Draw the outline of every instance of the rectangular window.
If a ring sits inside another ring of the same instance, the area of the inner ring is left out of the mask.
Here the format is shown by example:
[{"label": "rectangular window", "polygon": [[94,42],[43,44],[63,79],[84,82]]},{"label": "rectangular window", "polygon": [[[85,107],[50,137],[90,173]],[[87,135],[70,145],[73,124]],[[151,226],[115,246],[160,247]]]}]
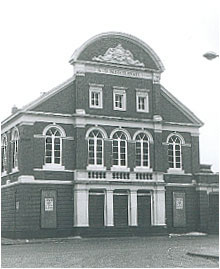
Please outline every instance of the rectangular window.
[{"label": "rectangular window", "polygon": [[126,93],[124,89],[120,89],[117,87],[115,87],[113,91],[113,108],[114,110],[118,110],[125,111],[126,109]]},{"label": "rectangular window", "polygon": [[149,105],[148,94],[148,90],[142,89],[144,90],[138,89],[137,88],[136,97],[136,108],[137,112],[143,112],[148,113],[149,111]]},{"label": "rectangular window", "polygon": [[103,85],[93,84],[92,83],[92,87],[90,84],[89,93],[89,107],[92,108],[96,108],[100,109],[103,108],[102,91],[102,89]]}]

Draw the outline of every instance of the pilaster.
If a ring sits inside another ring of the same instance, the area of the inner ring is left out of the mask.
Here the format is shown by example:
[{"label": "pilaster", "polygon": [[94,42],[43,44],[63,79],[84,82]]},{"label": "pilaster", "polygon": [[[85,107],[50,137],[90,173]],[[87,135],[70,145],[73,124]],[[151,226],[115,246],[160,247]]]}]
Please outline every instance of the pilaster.
[{"label": "pilaster", "polygon": [[88,190],[86,189],[75,189],[74,192],[74,226],[77,227],[87,227],[89,226],[88,217]]},{"label": "pilaster", "polygon": [[137,190],[131,190],[130,193],[130,225],[133,226],[137,226]]},{"label": "pilaster", "polygon": [[164,186],[160,186],[162,187],[159,187],[153,191],[153,225],[166,225],[165,218],[165,190]]},{"label": "pilaster", "polygon": [[107,190],[106,193],[106,220],[105,222],[106,226],[114,226],[114,222],[113,207],[113,190]]}]

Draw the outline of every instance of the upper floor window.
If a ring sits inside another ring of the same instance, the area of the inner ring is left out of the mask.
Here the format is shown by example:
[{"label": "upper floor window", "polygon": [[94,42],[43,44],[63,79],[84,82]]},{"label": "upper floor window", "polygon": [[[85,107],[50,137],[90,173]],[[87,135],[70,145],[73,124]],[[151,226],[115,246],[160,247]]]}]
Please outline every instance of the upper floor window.
[{"label": "upper floor window", "polygon": [[150,159],[149,142],[149,137],[144,133],[139,133],[136,137],[136,143],[135,141],[136,151],[136,167],[147,168],[151,167],[150,166]]},{"label": "upper floor window", "polygon": [[61,165],[62,163],[62,137],[64,136],[64,132],[60,127],[54,126],[48,126],[45,131],[44,129],[45,141],[45,164],[48,165]]},{"label": "upper floor window", "polygon": [[103,166],[103,155],[104,145],[103,136],[101,132],[99,130],[95,129],[91,131],[88,136],[88,164],[94,166]]},{"label": "upper floor window", "polygon": [[145,113],[149,112],[149,104],[148,95],[148,91],[143,89],[144,90],[138,89],[137,88],[136,95],[136,108],[137,112],[147,112]]},{"label": "upper floor window", "polygon": [[112,143],[113,151],[113,166],[118,166],[127,167],[127,135],[122,131],[118,131],[114,133],[112,137],[113,141]]},{"label": "upper floor window", "polygon": [[2,173],[3,173],[7,171],[7,138],[4,134],[1,141],[1,167],[2,171],[1,169]]},{"label": "upper floor window", "polygon": [[12,168],[14,169],[18,169],[18,148],[19,134],[17,129],[14,129],[12,133]]},{"label": "upper floor window", "polygon": [[182,158],[181,147],[182,143],[180,137],[176,135],[173,135],[169,137],[168,142],[168,158],[169,168],[178,169],[182,169]]},{"label": "upper floor window", "polygon": [[102,89],[103,85],[90,84],[89,93],[89,104],[90,108],[103,108],[103,104]]},{"label": "upper floor window", "polygon": [[126,109],[126,93],[125,89],[119,89],[119,87],[115,87],[113,91],[113,109],[116,110],[120,110],[125,111]]}]

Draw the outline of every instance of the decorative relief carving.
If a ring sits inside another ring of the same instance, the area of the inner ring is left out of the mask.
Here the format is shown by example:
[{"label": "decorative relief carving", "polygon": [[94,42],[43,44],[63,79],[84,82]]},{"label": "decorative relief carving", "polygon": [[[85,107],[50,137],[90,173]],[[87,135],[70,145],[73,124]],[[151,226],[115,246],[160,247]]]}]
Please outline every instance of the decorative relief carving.
[{"label": "decorative relief carving", "polygon": [[140,67],[144,67],[144,63],[142,63],[138,60],[135,60],[132,53],[128,50],[124,49],[121,44],[119,44],[114,48],[110,48],[106,51],[104,55],[101,55],[93,57],[92,60],[102,62],[107,62],[119,64],[128,65],[132,65]]}]

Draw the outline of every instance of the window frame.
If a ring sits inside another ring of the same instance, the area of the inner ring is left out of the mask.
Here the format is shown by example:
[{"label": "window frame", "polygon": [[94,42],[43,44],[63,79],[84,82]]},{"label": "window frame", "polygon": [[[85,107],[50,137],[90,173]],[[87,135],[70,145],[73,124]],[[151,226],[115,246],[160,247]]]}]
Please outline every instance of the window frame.
[{"label": "window frame", "polygon": [[[131,170],[128,167],[128,143],[129,137],[125,131],[120,129],[115,131],[114,131],[111,136],[112,142],[112,166],[111,170]],[[121,161],[123,160],[121,157],[121,142],[124,141],[125,143],[125,157],[124,162],[125,160],[125,165],[121,165]],[[114,164],[114,144],[113,146],[115,140],[117,142],[117,149],[118,147],[117,154],[117,164]],[[114,135],[118,133],[119,132],[120,132],[124,135],[126,139],[125,140],[123,139],[117,138],[116,140],[114,137]]]},{"label": "window frame", "polygon": [[[91,130],[87,137],[88,143],[88,168],[92,168],[90,167],[96,168],[94,167],[100,168],[104,167],[104,138],[102,132],[98,129],[95,129]],[[101,164],[98,164],[97,159],[98,161],[97,154],[97,148],[98,146],[97,141],[100,140],[102,141],[101,146],[102,147],[101,154],[102,152]],[[94,148],[94,164],[92,164],[91,165],[90,160],[90,142],[92,139],[94,142],[93,146]],[[101,134],[102,138],[98,138],[97,135],[92,137],[88,136],[96,130],[97,131]]]},{"label": "window frame", "polygon": [[[149,90],[145,89],[136,89],[136,111],[139,112],[149,113]],[[139,108],[139,98],[144,98],[144,107],[145,105],[144,109]]]},{"label": "window frame", "polygon": [[18,161],[19,144],[19,132],[17,128],[14,128],[12,132],[12,172],[14,172],[18,171],[19,166]]},{"label": "window frame", "polygon": [[3,133],[1,140],[1,172],[2,176],[6,175],[7,174],[8,162],[7,153],[8,155],[8,143],[7,136],[4,134]]},{"label": "window frame", "polygon": [[[91,84],[89,88],[89,107],[91,108],[98,109],[102,109],[103,107],[103,85],[101,85]],[[99,104],[98,105],[92,104],[92,93],[97,93],[99,97],[98,100]]]},{"label": "window frame", "polygon": [[[183,167],[183,160],[182,151],[182,147],[185,143],[184,139],[178,134],[174,133],[173,133],[169,135],[167,139],[167,143],[168,147],[167,149],[168,167],[168,172],[172,173],[173,172],[184,172]],[[179,139],[180,142],[176,144],[174,140],[171,144],[171,142],[169,142],[172,137],[175,136]],[[172,147],[173,157],[169,155],[169,148],[170,144]],[[176,156],[176,150],[177,152],[176,146],[179,145],[179,150],[177,151],[180,151],[180,155],[178,156]],[[170,164],[169,157],[172,157],[173,159],[173,167],[170,167]],[[179,157],[180,159],[180,167],[177,167],[177,163],[176,158]]]},{"label": "window frame", "polygon": [[[126,88],[118,87],[114,87],[113,92],[113,110],[124,111],[126,111]],[[122,107],[120,107],[116,106],[116,95],[118,95],[122,96]]]},{"label": "window frame", "polygon": [[[141,133],[137,134],[135,141],[135,158],[136,168],[139,169],[145,169],[149,170],[150,168],[150,140],[147,134],[143,132],[139,132]],[[141,154],[140,152],[141,160],[141,165],[137,165],[137,143],[138,141],[141,145]],[[144,142],[147,143],[147,160],[144,159]],[[139,140],[136,138],[140,135],[142,135],[142,134],[147,137],[147,140],[143,140],[143,138]],[[144,165],[144,161],[147,161],[148,165],[146,166]]]},{"label": "window frame", "polygon": [[[60,126],[56,125],[49,125],[44,129],[43,134],[45,139],[44,144],[44,162],[43,169],[46,170],[63,170],[66,168],[62,165],[63,161],[63,139],[66,135],[65,136],[65,131]],[[52,151],[51,158],[51,163],[47,163],[46,160],[46,155],[47,147],[46,149],[47,142],[47,138],[48,138],[51,137],[52,141],[51,143],[52,145],[51,153]],[[58,138],[59,138],[60,150],[59,148],[60,154],[60,161],[59,163],[55,163],[55,147],[54,149],[55,143],[55,139]],[[48,131],[53,128],[57,129],[57,132],[58,130],[60,134],[59,136],[51,135],[53,136],[47,135],[47,133]]]}]

